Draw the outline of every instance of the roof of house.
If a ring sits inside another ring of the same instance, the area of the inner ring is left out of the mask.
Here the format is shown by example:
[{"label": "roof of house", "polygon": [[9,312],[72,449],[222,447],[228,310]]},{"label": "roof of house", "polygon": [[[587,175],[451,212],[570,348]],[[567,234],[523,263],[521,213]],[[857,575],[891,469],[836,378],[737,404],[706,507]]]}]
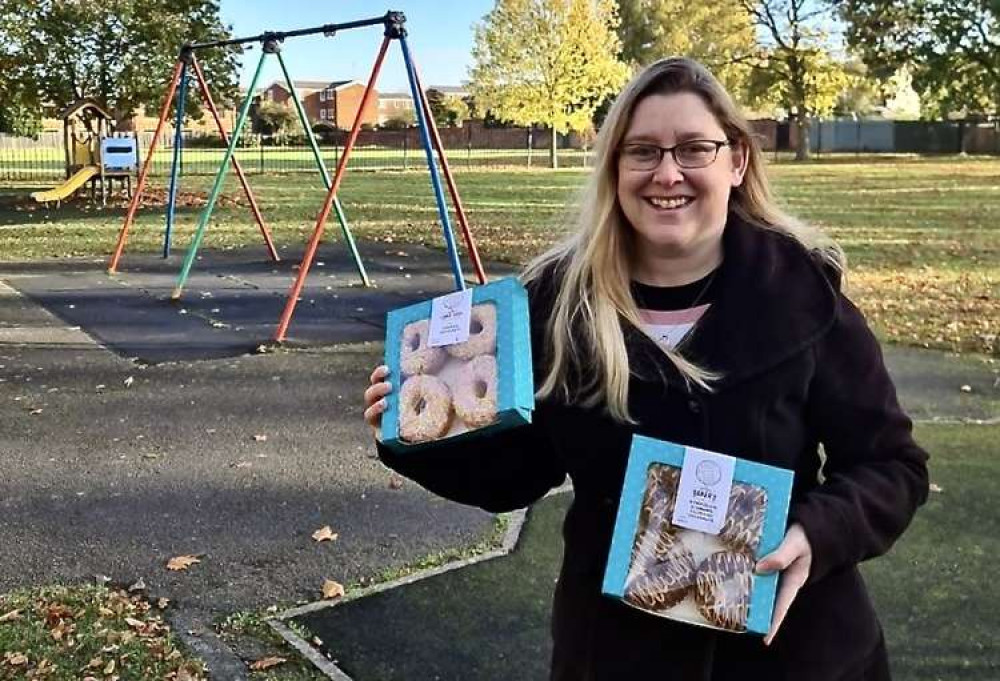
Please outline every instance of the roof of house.
[{"label": "roof of house", "polygon": [[[297,91],[301,92],[305,91],[312,92],[328,89],[333,89],[335,90],[350,84],[356,83],[358,81],[350,80],[326,81],[302,80],[293,80],[292,82]],[[274,86],[278,86],[286,90],[288,89],[285,81],[281,80],[276,80],[264,89],[269,89]]]}]

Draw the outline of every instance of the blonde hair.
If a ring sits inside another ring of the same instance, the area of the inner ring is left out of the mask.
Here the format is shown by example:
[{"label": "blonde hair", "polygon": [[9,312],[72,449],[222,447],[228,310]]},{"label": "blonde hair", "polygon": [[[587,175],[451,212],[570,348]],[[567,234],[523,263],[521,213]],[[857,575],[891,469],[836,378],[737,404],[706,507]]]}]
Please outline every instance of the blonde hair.
[{"label": "blonde hair", "polygon": [[[669,58],[651,64],[634,77],[613,103],[595,143],[594,167],[569,218],[570,235],[527,265],[523,278],[528,283],[553,274],[558,286],[546,329],[548,367],[537,394],[540,399],[552,395],[590,407],[602,405],[615,420],[632,422],[627,403],[631,371],[621,319],[642,331],[638,308],[630,289],[630,252],[632,235],[617,201],[617,149],[627,131],[635,106],[649,95],[685,92],[699,95],[716,118],[729,139],[739,143],[748,160],[743,182],[730,193],[730,211],[749,224],[787,234],[842,273],[845,266],[842,250],[820,231],[784,213],[774,202],[761,151],[749,125],[720,83],[704,66],[688,58]],[[659,346],[687,381],[708,390],[716,375],[684,358],[680,352]]]}]

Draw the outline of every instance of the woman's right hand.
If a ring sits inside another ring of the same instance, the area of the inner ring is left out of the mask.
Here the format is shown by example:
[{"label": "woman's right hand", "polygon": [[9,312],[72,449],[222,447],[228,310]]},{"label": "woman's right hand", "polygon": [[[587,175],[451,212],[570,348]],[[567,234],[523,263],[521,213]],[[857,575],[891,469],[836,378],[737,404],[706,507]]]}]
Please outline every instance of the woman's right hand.
[{"label": "woman's right hand", "polygon": [[364,416],[364,421],[375,430],[376,437],[378,438],[382,415],[387,406],[385,398],[392,390],[392,384],[386,380],[389,374],[389,368],[385,365],[379,365],[372,373],[370,379],[370,386],[364,391],[364,403],[365,407]]}]

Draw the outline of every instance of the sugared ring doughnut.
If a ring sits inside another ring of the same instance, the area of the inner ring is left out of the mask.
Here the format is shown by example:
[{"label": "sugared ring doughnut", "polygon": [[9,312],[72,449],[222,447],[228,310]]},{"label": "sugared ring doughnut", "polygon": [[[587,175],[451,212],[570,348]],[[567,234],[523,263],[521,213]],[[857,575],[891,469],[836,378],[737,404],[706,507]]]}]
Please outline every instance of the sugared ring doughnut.
[{"label": "sugared ring doughnut", "polygon": [[460,359],[469,359],[478,355],[494,354],[496,347],[496,308],[493,303],[475,305],[471,310],[470,329],[469,339],[464,342],[446,346],[447,353]]},{"label": "sugared ring doughnut", "polygon": [[696,567],[692,553],[678,537],[661,533],[646,533],[637,544],[636,556],[626,582],[625,599],[636,606],[654,611],[666,610],[681,602],[695,583]]},{"label": "sugared ring doughnut", "polygon": [[449,430],[451,418],[451,395],[447,385],[439,378],[428,375],[416,375],[405,380],[400,391],[399,402],[399,434],[403,440],[414,443],[430,441],[442,437]]},{"label": "sugared ring doughnut", "polygon": [[404,327],[400,347],[400,366],[402,373],[406,376],[413,376],[421,374],[433,374],[440,370],[448,356],[442,347],[428,347],[429,331],[429,320],[425,319],[408,324]]},{"label": "sugared ring doughnut", "polygon": [[733,483],[726,518],[719,536],[722,541],[735,550],[746,550],[752,554],[756,552],[760,539],[767,503],[767,496],[764,488],[743,483]]},{"label": "sugared ring doughnut", "polygon": [[463,366],[454,384],[454,407],[459,418],[471,428],[478,428],[492,423],[497,417],[497,366],[495,358],[491,355],[478,355]]},{"label": "sugared ring doughnut", "polygon": [[698,567],[696,576],[695,601],[698,610],[711,624],[724,629],[736,631],[745,631],[750,597],[753,563],[752,559],[748,554],[741,552],[722,551],[710,555]]}]

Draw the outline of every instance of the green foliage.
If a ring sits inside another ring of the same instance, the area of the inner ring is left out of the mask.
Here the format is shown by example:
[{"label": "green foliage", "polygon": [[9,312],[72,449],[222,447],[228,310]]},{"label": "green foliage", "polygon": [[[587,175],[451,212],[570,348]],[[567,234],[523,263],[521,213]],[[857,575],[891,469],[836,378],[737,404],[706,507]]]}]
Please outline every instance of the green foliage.
[{"label": "green foliage", "polygon": [[445,95],[439,90],[432,88],[426,91],[426,95],[427,103],[435,122],[439,128],[446,125]]},{"label": "green foliage", "polygon": [[[182,44],[230,37],[228,28],[221,24],[218,0],[106,0],[102,2],[60,2],[26,3],[15,0],[0,0],[0,62],[5,66],[17,54],[14,81],[22,85],[13,91],[11,102],[26,111],[38,111],[43,104],[55,111],[83,98],[93,97],[109,108],[119,119],[131,116],[143,105],[151,115],[159,111],[173,65]],[[198,58],[218,105],[231,103],[236,94],[238,50],[231,48],[199,51]],[[198,96],[188,97],[188,114],[200,115]]]},{"label": "green foliage", "polygon": [[294,124],[298,122],[296,114],[289,106],[270,101],[263,101],[257,109],[256,114],[261,132],[266,135],[274,135],[283,133]]},{"label": "green foliage", "polygon": [[396,112],[380,125],[381,129],[394,130],[402,130],[416,125],[416,115],[414,110],[409,109],[405,109]]},{"label": "green foliage", "polygon": [[736,0],[696,0],[692,2],[677,0],[618,0],[621,22],[618,31],[622,44],[622,57],[627,63],[643,66],[661,58],[679,55],[691,57],[706,65],[736,99],[743,99],[750,75],[750,67],[745,58],[755,52],[756,42],[754,27],[748,15]]},{"label": "green foliage", "polygon": [[1000,3],[995,0],[914,0],[903,3],[893,0],[843,0],[841,13],[848,25],[848,40],[870,66],[887,76],[908,63],[913,68],[913,83],[925,106],[925,114],[936,117],[952,114],[1000,116]]},{"label": "green foliage", "polygon": [[818,0],[738,0],[756,27],[765,37],[765,44],[753,61],[755,72],[751,79],[751,98],[756,105],[777,105],[796,118],[799,123],[796,152],[797,161],[809,158],[808,131],[810,117],[832,113],[841,92],[850,83],[844,66],[829,54],[830,35],[827,29],[827,10]]},{"label": "green foliage", "polygon": [[[618,18],[615,4],[610,0],[499,0],[494,8],[476,28],[471,90],[480,113],[490,111],[497,117],[520,125],[543,124],[561,133],[588,130],[595,110],[604,99],[618,90],[628,77],[628,69],[616,56],[620,51],[620,42],[616,33]],[[556,166],[554,145],[550,161]]]}]

